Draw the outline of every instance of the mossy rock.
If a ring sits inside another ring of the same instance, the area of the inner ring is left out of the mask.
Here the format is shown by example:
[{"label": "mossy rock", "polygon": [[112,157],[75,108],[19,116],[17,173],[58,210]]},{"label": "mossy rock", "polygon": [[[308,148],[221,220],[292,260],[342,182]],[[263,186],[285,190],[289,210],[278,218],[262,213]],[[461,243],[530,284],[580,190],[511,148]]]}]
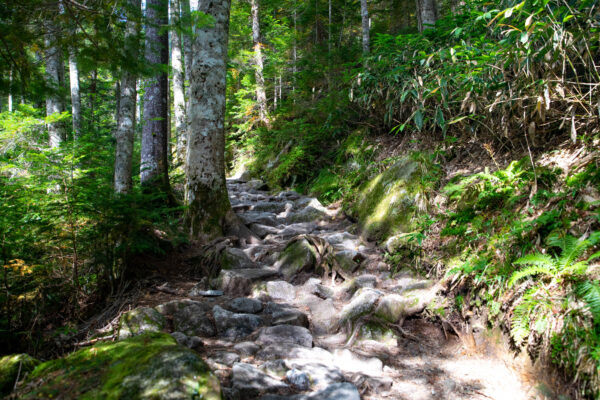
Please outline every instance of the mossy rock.
[{"label": "mossy rock", "polygon": [[36,359],[26,354],[13,354],[0,358],[0,397],[8,394],[13,390],[16,379],[21,379],[28,373],[34,369],[41,362]]},{"label": "mossy rock", "polygon": [[147,307],[144,307],[135,309],[123,314],[120,319],[120,326],[118,334],[118,339],[123,339],[146,332],[159,332],[164,329],[166,322],[164,316],[155,309]]},{"label": "mossy rock", "polygon": [[196,353],[177,344],[171,336],[163,333],[149,332],[123,341],[99,344],[74,352],[66,357],[41,364],[31,374],[19,394],[19,398],[26,399],[52,398],[71,399],[151,399],[162,400],[207,399],[214,400],[221,399],[221,391],[219,381]]},{"label": "mossy rock", "polygon": [[358,219],[363,235],[369,240],[383,240],[390,236],[395,234],[413,232],[416,227],[415,217],[420,209],[426,207],[426,186],[422,183],[423,167],[420,163],[405,157],[362,186],[355,202],[350,209],[351,214]]},{"label": "mossy rock", "polygon": [[317,256],[316,250],[314,248],[306,239],[291,241],[280,255],[277,264],[280,272],[286,280],[303,270],[309,270],[315,267]]},{"label": "mossy rock", "polygon": [[381,324],[375,323],[370,322],[362,326],[359,333],[360,334],[359,339],[362,340],[372,340],[391,346],[397,346],[397,337],[393,330],[390,328]]}]

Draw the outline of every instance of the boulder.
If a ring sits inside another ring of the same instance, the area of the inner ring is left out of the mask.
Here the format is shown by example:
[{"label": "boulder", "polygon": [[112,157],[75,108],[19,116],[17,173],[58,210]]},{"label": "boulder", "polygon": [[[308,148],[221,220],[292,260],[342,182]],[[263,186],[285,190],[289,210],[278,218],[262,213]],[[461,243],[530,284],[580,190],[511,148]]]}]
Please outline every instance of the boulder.
[{"label": "boulder", "polygon": [[240,361],[240,357],[237,353],[224,351],[219,351],[212,355],[211,355],[210,359],[214,362],[223,365],[227,366],[231,366],[236,363]]},{"label": "boulder", "polygon": [[254,263],[242,249],[229,247],[225,248],[221,254],[221,268],[228,270],[255,268],[256,266]]},{"label": "boulder", "polygon": [[124,313],[120,318],[119,323],[118,338],[120,340],[147,332],[159,332],[165,328],[165,319],[163,315],[155,309],[147,307],[142,307]]},{"label": "boulder", "polygon": [[194,349],[198,349],[204,346],[203,342],[199,337],[195,336],[188,336],[181,332],[174,332],[170,334],[176,341],[178,344],[188,348]]},{"label": "boulder", "polygon": [[287,389],[288,385],[278,379],[274,378],[267,374],[261,371],[256,367],[250,364],[242,363],[234,363],[232,371],[232,379],[233,387],[238,390],[242,399],[256,399],[260,394],[279,391],[283,389]]},{"label": "boulder", "polygon": [[[292,213],[286,218],[289,223],[310,222],[314,221],[328,217],[327,209],[316,199],[311,199],[306,206],[299,211]],[[296,206],[301,206],[297,201]]]},{"label": "boulder", "polygon": [[222,270],[217,278],[211,281],[211,286],[221,288],[226,294],[234,296],[245,296],[251,294],[253,285],[257,281],[262,280],[278,274],[277,270],[269,268],[251,268],[253,269],[231,270]]},{"label": "boulder", "polygon": [[312,384],[316,387],[326,386],[338,382],[343,382],[345,379],[341,371],[337,366],[326,363],[311,360],[295,359],[286,360],[286,364],[288,368],[297,370],[306,373],[309,377]]},{"label": "boulder", "polygon": [[271,325],[292,325],[308,327],[309,323],[307,315],[294,307],[286,304],[282,304],[271,302],[269,302],[265,308],[265,313],[269,314],[271,318]]},{"label": "boulder", "polygon": [[221,399],[221,389],[218,379],[213,375],[208,367],[195,352],[177,344],[171,336],[163,333],[149,332],[122,341],[101,343],[77,351],[63,358],[40,364],[31,374],[18,397],[22,399],[54,398],[69,399],[93,398],[136,399],[144,398],[178,400],[187,400],[194,397],[214,400]]},{"label": "boulder", "polygon": [[400,160],[383,172],[361,186],[357,199],[349,210],[350,214],[358,220],[363,235],[369,240],[380,241],[397,234],[413,232],[416,228],[416,214],[427,208],[427,189],[423,183],[422,177],[425,169],[424,165],[407,157]]},{"label": "boulder", "polygon": [[255,233],[258,237],[262,239],[266,237],[267,235],[272,234],[278,234],[279,231],[280,230],[272,226],[265,225],[258,223],[252,223],[249,227],[251,231]]},{"label": "boulder", "polygon": [[286,372],[286,379],[291,385],[291,386],[297,390],[301,390],[302,391],[307,390],[310,386],[310,379],[309,375],[305,372],[296,369],[292,369]]},{"label": "boulder", "polygon": [[300,240],[295,240],[288,244],[284,250],[280,255],[275,265],[286,280],[289,280],[291,277],[305,269],[309,270],[314,269],[317,257],[316,251],[310,243],[305,238]]},{"label": "boulder", "polygon": [[233,339],[245,337],[252,333],[262,324],[262,320],[259,316],[252,314],[234,313],[226,310],[219,306],[213,306],[213,314],[218,333],[222,336]]},{"label": "boulder", "polygon": [[377,302],[383,293],[375,289],[365,288],[356,292],[350,303],[344,306],[340,314],[340,323],[344,323],[348,321],[354,320],[363,315],[373,310]]},{"label": "boulder", "polygon": [[185,302],[177,302],[177,309],[171,313],[173,321],[174,330],[179,331],[189,336],[212,337],[217,333],[215,327],[210,317],[210,307],[208,304],[197,302],[183,303]]},{"label": "boulder", "polygon": [[250,211],[243,213],[239,214],[239,216],[246,225],[257,224],[265,225],[270,226],[274,226],[278,225],[275,214],[267,212]]},{"label": "boulder", "polygon": [[17,380],[21,380],[38,365],[40,364],[40,361],[26,354],[13,354],[0,358],[0,396],[8,395],[13,389]]},{"label": "boulder", "polygon": [[253,342],[248,341],[246,342],[241,342],[234,345],[233,349],[241,355],[244,356],[251,356],[257,353],[260,349],[260,347]]},{"label": "boulder", "polygon": [[286,301],[291,301],[295,299],[296,295],[296,288],[288,282],[284,281],[269,281],[266,285],[266,289],[268,294],[272,299]]},{"label": "boulder", "polygon": [[254,314],[261,312],[263,308],[263,303],[255,299],[243,297],[239,297],[234,299],[228,303],[228,308],[232,311],[237,313],[241,313]]},{"label": "boulder", "polygon": [[262,346],[267,346],[273,344],[286,345],[297,345],[307,347],[312,347],[313,339],[312,335],[309,330],[303,327],[290,325],[280,325],[264,328],[262,328],[256,341],[256,343]]}]

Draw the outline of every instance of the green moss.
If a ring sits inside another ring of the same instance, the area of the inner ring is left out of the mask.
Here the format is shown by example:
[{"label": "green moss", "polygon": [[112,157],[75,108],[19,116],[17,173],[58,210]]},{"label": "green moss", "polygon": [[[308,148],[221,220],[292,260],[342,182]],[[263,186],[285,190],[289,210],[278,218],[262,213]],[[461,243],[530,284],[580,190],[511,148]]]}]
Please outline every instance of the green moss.
[{"label": "green moss", "polygon": [[280,271],[285,278],[288,279],[295,274],[305,269],[315,265],[317,256],[316,251],[308,242],[308,241],[304,239],[302,240],[298,240],[291,243],[286,247],[279,258],[278,263],[280,266]]},{"label": "green moss", "polygon": [[31,374],[24,392],[20,393],[20,398],[26,399],[58,397],[68,399],[212,399],[221,399],[219,381],[213,376],[205,363],[192,351],[176,344],[175,340],[169,335],[161,333],[147,333],[120,342],[99,344],[73,353],[64,358],[47,362],[40,365]]},{"label": "green moss", "polygon": [[385,171],[363,185],[351,211],[359,221],[362,231],[369,240],[380,240],[399,233],[412,232],[416,227],[417,222],[415,218],[418,211],[426,206],[426,188],[422,180],[422,164],[406,158],[395,163]]},{"label": "green moss", "polygon": [[363,325],[360,331],[360,340],[372,340],[392,346],[396,346],[397,344],[396,335],[393,330],[387,327],[377,323],[370,322]]},{"label": "green moss", "polygon": [[14,387],[17,378],[22,379],[25,375],[36,367],[40,362],[37,360],[26,354],[15,354],[0,358],[0,395],[5,395],[11,392]]}]

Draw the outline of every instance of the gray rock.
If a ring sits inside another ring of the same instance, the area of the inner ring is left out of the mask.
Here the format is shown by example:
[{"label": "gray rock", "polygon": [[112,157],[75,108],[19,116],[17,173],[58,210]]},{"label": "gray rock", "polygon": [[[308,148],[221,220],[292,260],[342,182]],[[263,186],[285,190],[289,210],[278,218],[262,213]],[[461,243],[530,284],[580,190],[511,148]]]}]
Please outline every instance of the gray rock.
[{"label": "gray rock", "polygon": [[281,344],[298,345],[306,347],[312,347],[313,338],[309,330],[303,327],[290,325],[279,325],[277,326],[263,328],[260,332],[256,343],[262,346],[267,346],[273,344]]},{"label": "gray rock", "polygon": [[257,224],[265,225],[270,226],[274,226],[278,225],[276,215],[272,213],[265,212],[261,212],[250,211],[238,215],[246,225]]},{"label": "gray rock", "polygon": [[310,386],[310,379],[307,373],[295,369],[291,369],[286,374],[286,379],[295,389],[300,390],[307,390]]},{"label": "gray rock", "polygon": [[353,320],[373,310],[377,302],[382,295],[382,292],[374,289],[364,288],[356,292],[350,303],[343,307],[340,316],[340,323],[344,323],[347,321]]},{"label": "gray rock", "polygon": [[359,266],[359,262],[361,259],[358,252],[354,250],[345,249],[337,252],[335,255],[336,260],[342,269],[347,272],[351,273],[355,271]]},{"label": "gray rock", "polygon": [[311,315],[311,327],[315,334],[319,335],[331,333],[337,329],[340,316],[338,311],[335,307],[332,299],[321,300],[321,299],[312,297],[308,299],[305,304],[309,307]]},{"label": "gray rock", "polygon": [[223,400],[239,400],[241,399],[240,394],[238,389],[232,388],[222,387],[222,392]]},{"label": "gray rock", "polygon": [[268,187],[262,180],[258,179],[253,179],[246,182],[246,186],[251,189],[258,190],[266,190],[269,188]]},{"label": "gray rock", "polygon": [[218,278],[212,281],[211,280],[211,285],[221,288],[226,294],[234,296],[245,296],[251,293],[254,282],[265,279],[278,274],[277,270],[268,268],[255,268],[253,269],[231,270],[222,270]]},{"label": "gray rock", "polygon": [[219,306],[213,306],[213,314],[218,333],[225,337],[235,339],[241,338],[247,336],[256,330],[262,324],[262,320],[259,316],[252,314],[234,313],[226,310]]},{"label": "gray rock", "polygon": [[304,208],[297,212],[290,214],[288,218],[287,217],[288,222],[309,222],[314,221],[328,217],[327,210],[317,199],[312,199]]},{"label": "gray rock", "polygon": [[118,339],[121,340],[132,336],[139,335],[145,332],[158,332],[164,329],[166,321],[163,315],[155,309],[147,307],[142,307],[127,312],[122,315],[119,321]]},{"label": "gray rock", "polygon": [[265,225],[258,223],[254,223],[249,226],[249,227],[252,232],[253,232],[262,239],[268,235],[271,234],[277,234],[281,231],[280,230],[272,226]]},{"label": "gray rock", "polygon": [[260,394],[265,393],[273,392],[288,388],[289,386],[280,380],[274,378],[266,374],[251,364],[241,363],[237,363],[233,365],[232,373],[233,371],[232,378],[233,388],[238,389],[242,399],[256,399]]},{"label": "gray rock", "polygon": [[292,325],[304,327],[308,328],[309,324],[308,318],[306,314],[298,310],[292,309],[294,310],[286,310],[276,311],[272,315],[271,325]]},{"label": "gray rock", "polygon": [[214,362],[224,365],[228,366],[232,366],[235,363],[240,361],[240,356],[236,353],[224,351],[221,351],[214,354],[210,357]]},{"label": "gray rock", "polygon": [[286,375],[286,371],[288,371],[285,361],[281,359],[271,360],[267,361],[260,366],[261,370],[270,375],[282,378]]},{"label": "gray rock", "polygon": [[296,288],[288,282],[284,281],[271,281],[267,283],[266,288],[268,293],[270,297],[276,300],[288,301],[292,301],[296,296]]},{"label": "gray rock", "polygon": [[186,347],[193,349],[197,349],[203,347],[204,344],[200,338],[196,336],[188,336],[181,332],[174,332],[170,334],[177,342],[179,344]]},{"label": "gray rock", "polygon": [[309,294],[313,294],[325,299],[334,297],[334,291],[332,288],[325,286],[321,284],[321,279],[317,278],[311,278],[302,286],[301,290]]},{"label": "gray rock", "polygon": [[210,306],[206,304],[198,302],[174,302],[165,308],[174,308],[171,313],[173,321],[173,326],[176,331],[180,331],[189,336],[211,337],[216,334],[216,329],[209,315],[210,311]]},{"label": "gray rock", "polygon": [[287,281],[294,275],[303,270],[310,270],[314,269],[316,261],[316,251],[305,238],[301,240],[296,240],[287,245],[283,252],[280,255],[275,265]]},{"label": "gray rock", "polygon": [[297,360],[306,360],[306,361],[323,363],[329,365],[333,363],[333,355],[328,351],[319,347],[310,348],[298,345],[292,345],[285,343],[276,343],[264,347],[256,353],[256,358],[260,360],[292,359]]},{"label": "gray rock", "polygon": [[252,211],[257,211],[274,213],[276,214],[284,211],[286,207],[286,202],[274,202],[264,201],[266,202],[261,202],[254,204],[251,208]]},{"label": "gray rock", "polygon": [[338,382],[342,382],[345,380],[344,376],[339,368],[329,363],[325,363],[311,360],[295,359],[290,360],[286,360],[286,364],[289,368],[301,371],[307,374],[310,378],[311,383],[316,387],[326,386]]},{"label": "gray rock", "polygon": [[237,352],[243,356],[251,356],[257,353],[260,349],[260,347],[253,342],[252,342],[246,341],[248,342],[241,342],[234,345],[233,349]]},{"label": "gray rock", "polygon": [[349,383],[345,382],[343,383],[335,383],[330,385],[323,389],[308,396],[307,399],[314,400],[360,400],[360,395],[356,387]]},{"label": "gray rock", "polygon": [[377,358],[364,358],[358,356],[348,349],[338,349],[333,352],[335,365],[344,372],[357,373],[374,376],[379,376],[382,374],[383,364],[381,360]]},{"label": "gray rock", "polygon": [[222,252],[221,259],[221,265],[223,269],[240,269],[255,268],[256,266],[254,262],[246,254],[243,250],[236,248],[227,248]]},{"label": "gray rock", "polygon": [[240,297],[232,300],[228,305],[228,306],[233,312],[240,313],[256,314],[263,310],[263,306],[260,301],[253,299],[244,297]]},{"label": "gray rock", "polygon": [[284,198],[290,200],[295,200],[300,198],[301,196],[297,192],[291,191],[282,191],[284,192],[280,192],[277,196],[279,198]]}]

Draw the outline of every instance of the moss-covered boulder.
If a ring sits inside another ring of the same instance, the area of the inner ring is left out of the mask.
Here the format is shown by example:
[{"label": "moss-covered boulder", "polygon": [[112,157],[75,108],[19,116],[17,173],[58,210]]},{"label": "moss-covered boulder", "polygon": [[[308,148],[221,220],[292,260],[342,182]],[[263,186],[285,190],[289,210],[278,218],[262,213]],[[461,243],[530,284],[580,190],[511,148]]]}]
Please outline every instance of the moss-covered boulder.
[{"label": "moss-covered boulder", "polygon": [[41,364],[30,375],[26,383],[20,390],[19,398],[26,399],[52,398],[71,399],[150,399],[161,400],[208,399],[212,400],[221,399],[221,393],[219,381],[195,352],[177,344],[171,336],[163,333],[150,332],[121,341],[98,344],[75,352],[66,357]]},{"label": "moss-covered boulder", "polygon": [[0,397],[9,394],[13,389],[18,378],[21,379],[32,370],[41,362],[26,354],[14,354],[0,358]]},{"label": "moss-covered boulder", "polygon": [[155,309],[147,307],[142,307],[130,311],[123,314],[120,319],[118,338],[123,339],[146,332],[159,332],[164,329],[166,323],[163,315]]},{"label": "moss-covered boulder", "polygon": [[275,266],[279,269],[280,274],[287,280],[300,271],[314,269],[316,264],[317,256],[316,250],[314,248],[307,239],[292,240],[280,255]]},{"label": "moss-covered boulder", "polygon": [[419,163],[408,158],[404,158],[394,164],[386,170],[362,186],[356,200],[349,211],[358,221],[364,236],[369,240],[381,240],[395,234],[410,232],[414,231],[416,224],[415,217],[418,211],[425,208],[427,203],[426,194],[426,188],[422,181],[423,173],[423,166]]}]

